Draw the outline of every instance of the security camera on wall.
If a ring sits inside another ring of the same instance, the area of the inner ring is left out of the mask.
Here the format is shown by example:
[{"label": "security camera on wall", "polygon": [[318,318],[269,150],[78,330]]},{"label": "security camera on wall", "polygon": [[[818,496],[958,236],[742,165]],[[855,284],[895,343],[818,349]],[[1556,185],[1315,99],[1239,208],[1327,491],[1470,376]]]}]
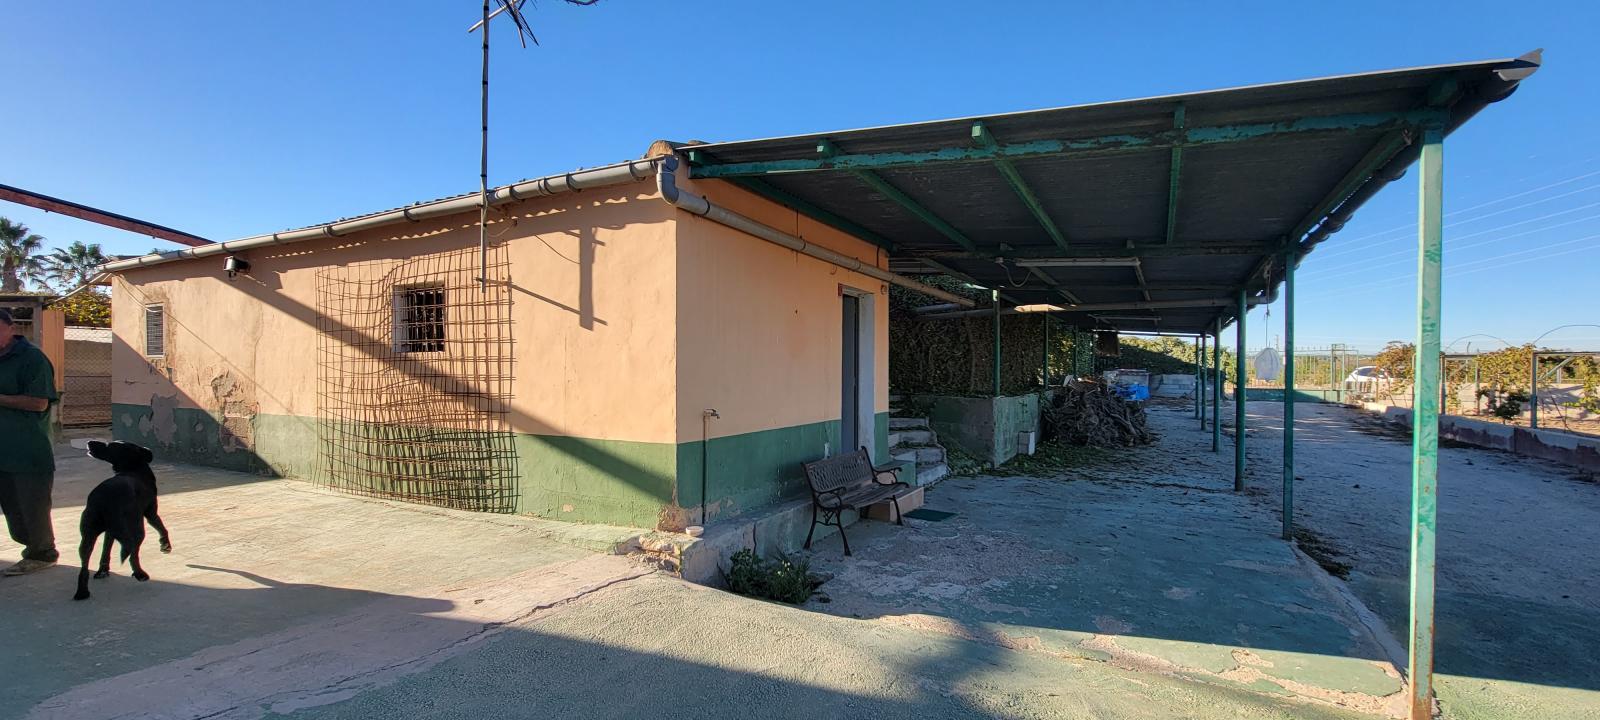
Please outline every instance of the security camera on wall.
[{"label": "security camera on wall", "polygon": [[237,256],[229,256],[225,262],[225,271],[230,279],[236,276],[240,273],[248,272],[250,268],[249,262]]}]

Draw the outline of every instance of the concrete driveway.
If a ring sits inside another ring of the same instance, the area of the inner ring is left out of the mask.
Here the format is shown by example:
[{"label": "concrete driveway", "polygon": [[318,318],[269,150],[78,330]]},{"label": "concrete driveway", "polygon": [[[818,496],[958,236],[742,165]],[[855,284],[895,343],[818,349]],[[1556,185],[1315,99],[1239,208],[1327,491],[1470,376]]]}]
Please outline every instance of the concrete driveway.
[{"label": "concrete driveway", "polygon": [[[340,495],[305,483],[186,466],[158,465],[161,514],[171,532],[175,551],[163,556],[147,541],[142,557],[152,580],[139,584],[124,566],[114,565],[112,578],[91,581],[92,599],[74,603],[78,514],[87,491],[110,474],[108,466],[64,445],[58,451],[55,525],[63,562],[53,569],[21,578],[0,578],[0,717],[197,717],[243,703],[293,703],[300,694],[325,692],[330,679],[351,678],[343,690],[432,664],[494,625],[507,622],[540,605],[563,603],[594,588],[648,572],[622,558],[598,553],[631,536],[634,530],[451,511]],[[0,539],[0,562],[9,564],[20,556],[20,547]]]},{"label": "concrete driveway", "polygon": [[[1130,452],[1126,462],[1061,478],[972,478],[936,487],[930,505],[959,511],[956,519],[904,528],[870,522],[851,529],[857,556],[846,561],[833,537],[818,546],[816,566],[835,575],[824,587],[832,601],[795,608],[690,585],[608,552],[631,530],[448,511],[339,495],[307,484],[181,466],[161,466],[162,510],[176,545],[172,555],[149,554],[150,583],[136,583],[120,568],[84,603],[71,602],[75,567],[0,582],[0,718],[461,718],[549,716],[624,718],[675,713],[714,717],[1119,718],[1237,718],[1356,719],[1388,716],[1399,685],[1362,622],[1332,585],[1274,536],[1272,520],[1223,487],[1222,462],[1198,457],[1174,429],[1160,446]],[[107,473],[103,464],[63,450],[56,525],[68,548],[82,496]],[[1158,424],[1190,422],[1174,411],[1156,414]],[[17,547],[4,544],[0,562],[16,557]]]}]

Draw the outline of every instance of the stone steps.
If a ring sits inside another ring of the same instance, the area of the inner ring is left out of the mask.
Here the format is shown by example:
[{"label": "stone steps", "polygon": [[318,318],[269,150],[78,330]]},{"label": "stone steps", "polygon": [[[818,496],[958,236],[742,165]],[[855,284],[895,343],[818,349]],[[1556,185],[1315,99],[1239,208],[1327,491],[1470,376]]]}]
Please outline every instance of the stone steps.
[{"label": "stone steps", "polygon": [[936,443],[936,437],[933,431],[925,429],[918,430],[910,429],[903,430],[891,430],[888,441],[891,447],[905,445],[927,445]]},{"label": "stone steps", "polygon": [[890,417],[889,422],[889,434],[890,456],[899,461],[916,463],[916,474],[915,485],[921,487],[937,482],[949,474],[945,450],[938,442],[937,435],[930,427],[926,418]]}]

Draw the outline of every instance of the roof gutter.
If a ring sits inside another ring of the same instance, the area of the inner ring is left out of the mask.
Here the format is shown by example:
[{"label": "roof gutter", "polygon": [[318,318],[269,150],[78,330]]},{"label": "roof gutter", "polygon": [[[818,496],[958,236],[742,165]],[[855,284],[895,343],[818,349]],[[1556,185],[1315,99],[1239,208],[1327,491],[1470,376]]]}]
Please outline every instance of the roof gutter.
[{"label": "roof gutter", "polygon": [[[487,197],[490,206],[593,188],[627,184],[655,176],[662,199],[674,206],[710,220],[845,269],[908,288],[962,307],[974,307],[974,301],[881,269],[857,259],[811,243],[714,204],[705,198],[677,188],[674,177],[679,160],[672,154],[524,181],[492,190]],[[247,250],[338,237],[365,230],[470,211],[480,207],[480,196],[474,194],[409,206],[372,215],[303,228],[105,263],[96,270],[100,273],[112,273],[184,260],[227,255]]]},{"label": "roof gutter", "polygon": [[[414,222],[474,210],[480,206],[480,195],[475,194],[418,204],[371,215],[304,228],[110,262],[99,266],[99,272],[117,272],[183,260],[230,254],[256,248],[277,246],[318,239],[334,238],[360,231],[408,222]],[[594,188],[619,185],[644,180],[657,172],[660,159],[653,158],[632,161],[529,180],[493,189],[487,197],[490,206]]]},{"label": "roof gutter", "polygon": [[892,284],[902,286],[941,300],[967,308],[975,307],[975,301],[916,281],[906,276],[887,271],[857,259],[811,243],[801,237],[789,234],[717,205],[706,198],[677,188],[675,174],[679,160],[674,156],[665,156],[657,176],[657,184],[663,200],[690,213],[833,265]]}]

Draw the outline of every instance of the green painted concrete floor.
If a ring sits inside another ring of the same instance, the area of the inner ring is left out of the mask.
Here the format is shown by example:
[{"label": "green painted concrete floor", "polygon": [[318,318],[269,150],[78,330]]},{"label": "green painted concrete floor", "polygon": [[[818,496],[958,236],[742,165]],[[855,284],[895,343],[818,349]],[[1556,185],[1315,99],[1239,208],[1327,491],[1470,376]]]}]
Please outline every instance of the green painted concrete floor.
[{"label": "green painted concrete floor", "polygon": [[[1295,704],[1297,716],[1336,707],[1380,717],[1404,713],[1403,684],[1373,630],[1383,627],[1369,616],[1365,624],[1328,574],[1279,538],[1278,522],[1246,496],[1231,492],[1231,474],[1197,466],[1198,428],[1190,414],[1157,407],[1150,415],[1161,440],[1154,446],[1117,452],[1111,462],[1067,470],[1054,477],[970,477],[949,480],[930,491],[926,507],[961,513],[943,522],[913,522],[904,528],[878,523],[851,529],[852,558],[843,558],[838,538],[830,538],[813,557],[814,568],[832,576],[808,609],[973,640],[1019,651],[1185,679]],[[1181,430],[1196,425],[1192,438]]]}]

